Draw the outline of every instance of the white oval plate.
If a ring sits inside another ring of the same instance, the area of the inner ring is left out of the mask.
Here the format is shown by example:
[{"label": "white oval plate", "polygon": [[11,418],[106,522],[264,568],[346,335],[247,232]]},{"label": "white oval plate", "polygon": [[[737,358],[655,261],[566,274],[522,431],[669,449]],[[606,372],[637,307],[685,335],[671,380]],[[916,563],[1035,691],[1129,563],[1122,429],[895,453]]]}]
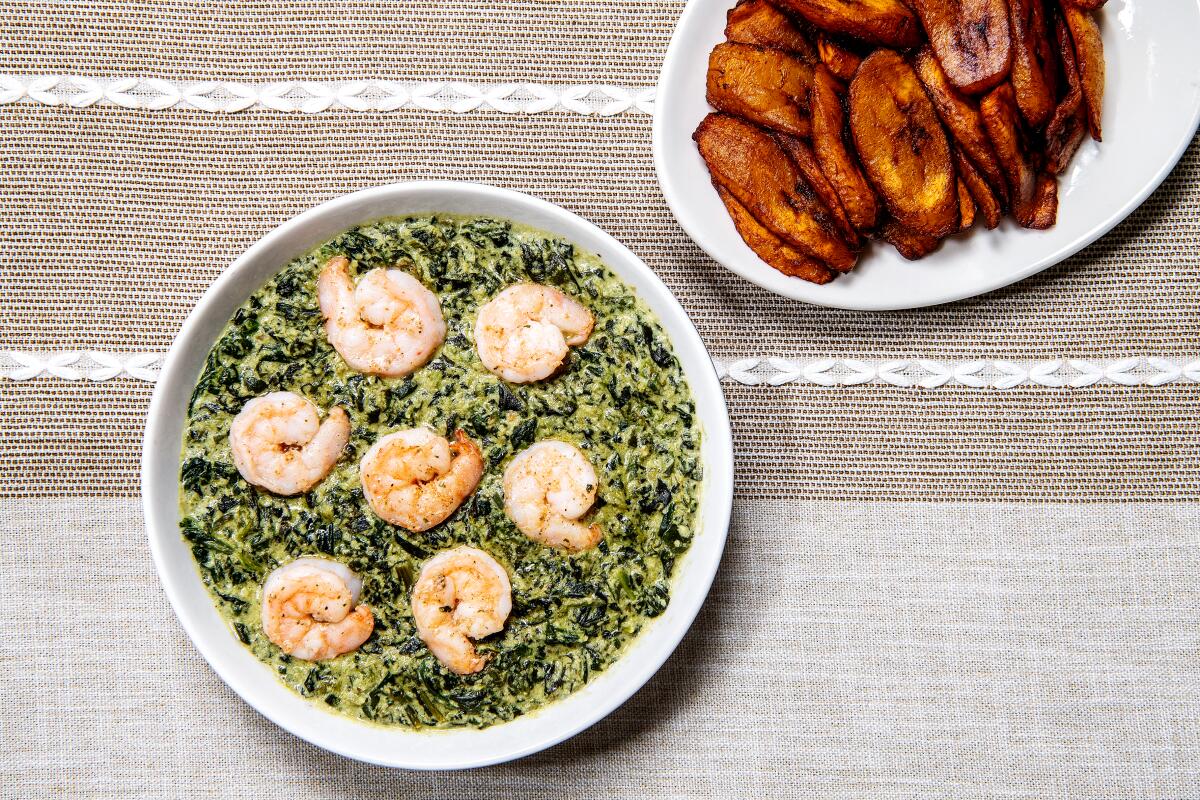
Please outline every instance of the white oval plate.
[{"label": "white oval plate", "polygon": [[652,143],[658,178],[668,203],[682,227],[710,256],[734,272],[777,294],[819,305],[864,310],[886,310],[926,306],[978,295],[1018,281],[1065,259],[1102,236],[1137,208],[1171,171],[1195,134],[1200,117],[1200,10],[1198,0],[1110,0],[1100,16],[1108,65],[1103,144],[1087,139],[1060,181],[1060,205],[1057,225],[1049,231],[1028,231],[1008,219],[995,232],[979,229],[946,241],[936,253],[918,262],[905,261],[893,248],[876,244],[869,248],[853,272],[823,286],[788,277],[766,265],[740,240],[690,136],[710,109],[704,97],[709,51],[724,38],[725,16],[736,0],[691,0],[682,14],[666,56],[657,91]]},{"label": "white oval plate", "polygon": [[[727,534],[733,486],[732,445],[724,397],[709,356],[686,313],[656,275],[623,245],[587,221],[545,201],[508,190],[477,184],[433,181],[382,186],[337,198],[306,212],[273,230],[238,258],[210,287],[183,325],[168,354],[151,403],[143,447],[142,490],[145,519],[154,561],[165,590],[184,629],[219,676],[248,703],[280,726],[318,746],[352,758],[383,765],[419,769],[460,769],[507,761],[542,750],[589,727],[623,703],[655,673],[684,636],[705,599],[719,563]],[[179,464],[187,403],[209,351],[238,306],[290,260],[356,224],[385,216],[435,212],[493,216],[517,221],[560,236],[597,255],[638,293],[660,320],[672,342],[694,394],[702,430],[703,483],[698,531],[691,547],[678,564],[672,597],[665,613],[651,623],[625,654],[583,689],[528,716],[482,730],[416,731],[368,725],[318,708],[277,681],[272,671],[243,647],[213,605],[179,529]]]}]

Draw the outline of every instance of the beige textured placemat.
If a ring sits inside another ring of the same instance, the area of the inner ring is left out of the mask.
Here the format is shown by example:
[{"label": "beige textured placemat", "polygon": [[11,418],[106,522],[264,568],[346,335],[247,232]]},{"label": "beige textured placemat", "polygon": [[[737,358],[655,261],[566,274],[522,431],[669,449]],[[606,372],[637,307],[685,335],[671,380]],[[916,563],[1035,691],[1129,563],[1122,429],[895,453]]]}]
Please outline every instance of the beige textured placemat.
[{"label": "beige textured placemat", "polygon": [[185,638],[159,588],[146,551],[137,501],[76,499],[30,501],[19,511],[0,506],[3,530],[0,641],[0,795],[7,798],[264,798],[339,800],[362,797],[463,799],[868,798],[875,800],[965,798],[1128,800],[1133,797],[1182,800],[1200,795],[1200,662],[1196,659],[1200,508],[1195,504],[1122,504],[738,502],[722,571],[695,626],[660,673],[612,716],[562,745],[518,763],[468,772],[425,774],[368,767],[316,749],[266,721],[224,686]]},{"label": "beige textured placemat", "polygon": [[337,80],[399,76],[476,80],[654,84],[675,21],[685,2],[676,0],[503,0],[486,4],[472,0],[240,0],[234,3],[193,0],[101,0],[85,3],[63,1],[5,5],[0,12],[0,41],[6,42],[0,68],[13,72],[112,75],[143,75],[201,80]]},{"label": "beige textured placemat", "polygon": [[[563,111],[537,115],[330,112],[312,116],[253,110],[234,115],[96,107],[75,110],[20,103],[0,108],[6,121],[4,269],[0,274],[0,342],[16,350],[164,350],[187,312],[214,277],[256,238],[304,208],[347,191],[398,180],[435,177],[476,179],[532,192],[580,213],[617,235],[660,274],[688,310],[713,354],[724,359],[766,355],[1042,359],[1064,356],[1097,359],[1152,355],[1183,360],[1200,355],[1200,197],[1195,190],[1200,154],[1195,147],[1161,191],[1101,243],[1039,276],[982,298],[926,310],[872,314],[817,308],[774,297],[721,268],[701,253],[676,226],[653,180],[647,115],[591,117]],[[1082,390],[901,390],[889,387],[729,388],[731,410],[742,460],[741,490],[763,496],[885,497],[1200,498],[1200,436],[1189,422],[1195,408],[1195,383],[1168,387],[1094,387]],[[0,382],[0,396],[15,410],[2,421],[0,491],[16,494],[135,492],[136,446],[149,389],[129,380],[71,388],[37,379],[28,383]]]}]

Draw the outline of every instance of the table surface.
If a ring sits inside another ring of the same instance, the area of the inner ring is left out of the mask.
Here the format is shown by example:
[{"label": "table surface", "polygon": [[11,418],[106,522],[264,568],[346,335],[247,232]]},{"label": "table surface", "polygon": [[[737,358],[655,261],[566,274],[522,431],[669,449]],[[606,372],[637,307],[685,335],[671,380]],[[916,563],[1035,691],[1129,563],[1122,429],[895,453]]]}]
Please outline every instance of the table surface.
[{"label": "table surface", "polygon": [[[0,604],[0,785],[3,796],[156,797],[342,797],[389,791],[448,797],[714,797],[730,795],[868,797],[1180,797],[1200,795],[1200,550],[1200,325],[1200,150],[1194,145],[1160,191],[1106,238],[1054,269],[988,296],[927,310],[869,314],[811,307],[769,295],[712,263],[676,226],[655,184],[649,146],[654,82],[681,3],[675,0],[346,1],[99,0],[0,6],[0,182],[0,401]],[[175,622],[149,561],[137,494],[138,447],[155,369],[186,313],[216,274],[253,241],[302,209],[357,188],[413,178],[465,178],[528,191],[583,215],[620,238],[660,274],[688,310],[724,374],[737,451],[737,498],[727,554],[710,600],[680,649],[651,683],[605,722],[550,751],[518,763],[466,773],[427,775],[365,767],[317,750],[263,720],[217,680]]]}]

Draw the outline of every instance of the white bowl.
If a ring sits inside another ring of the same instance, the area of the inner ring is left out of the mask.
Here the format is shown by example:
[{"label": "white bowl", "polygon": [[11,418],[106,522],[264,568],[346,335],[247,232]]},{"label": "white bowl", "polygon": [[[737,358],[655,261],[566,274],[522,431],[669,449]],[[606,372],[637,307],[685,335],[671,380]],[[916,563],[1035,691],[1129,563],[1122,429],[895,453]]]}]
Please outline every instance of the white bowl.
[{"label": "white bowl", "polygon": [[[628,249],[590,223],[550,203],[520,193],[479,184],[448,182],[417,182],[373,188],[331,200],[279,226],[245,252],[214,282],[185,322],[166,359],[150,406],[143,448],[142,488],[145,519],[154,561],[165,590],[184,629],[219,676],[248,703],[277,724],[319,747],[371,763],[416,769],[459,769],[502,762],[537,752],[587,728],[619,706],[652,677],[680,642],[702,605],[718,567],[726,538],[733,487],[732,445],[724,397],[708,353],[685,312],[656,275]],[[272,671],[244,648],[216,610],[179,530],[179,470],[186,406],[210,348],[238,306],[290,260],[354,225],[381,217],[437,212],[492,216],[517,221],[560,236],[597,255],[639,294],[662,322],[692,388],[702,429],[703,485],[697,534],[691,547],[678,564],[672,598],[665,612],[650,624],[625,655],[578,692],[529,715],[482,730],[416,731],[374,726],[320,709],[278,682]]]},{"label": "white bowl", "polygon": [[936,253],[918,262],[905,261],[892,247],[871,246],[853,272],[823,286],[785,276],[764,263],[740,240],[690,136],[710,109],[704,97],[708,54],[724,37],[725,15],[737,0],[690,0],[674,32],[658,85],[653,133],[654,158],[659,181],[672,212],[692,239],[714,259],[736,273],[774,293],[819,305],[865,310],[912,308],[963,299],[1005,286],[1058,263],[1102,236],[1137,208],[1173,168],[1194,136],[1200,117],[1200,3],[1196,0],[1111,0],[1100,15],[1107,65],[1103,144],[1087,139],[1061,180],[1058,225],[1047,231],[1023,230],[1009,218],[995,232],[980,229],[947,240]]}]

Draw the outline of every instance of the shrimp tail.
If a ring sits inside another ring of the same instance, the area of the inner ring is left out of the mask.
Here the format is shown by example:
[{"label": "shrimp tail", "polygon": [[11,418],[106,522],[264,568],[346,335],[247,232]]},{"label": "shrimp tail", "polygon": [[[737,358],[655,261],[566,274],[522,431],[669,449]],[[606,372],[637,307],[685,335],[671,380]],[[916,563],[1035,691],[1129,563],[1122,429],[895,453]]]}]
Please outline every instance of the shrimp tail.
[{"label": "shrimp tail", "polygon": [[455,439],[451,446],[451,452],[455,458],[465,455],[470,456],[481,456],[482,454],[479,448],[467,435],[464,430],[460,428],[455,430],[454,435]]}]

